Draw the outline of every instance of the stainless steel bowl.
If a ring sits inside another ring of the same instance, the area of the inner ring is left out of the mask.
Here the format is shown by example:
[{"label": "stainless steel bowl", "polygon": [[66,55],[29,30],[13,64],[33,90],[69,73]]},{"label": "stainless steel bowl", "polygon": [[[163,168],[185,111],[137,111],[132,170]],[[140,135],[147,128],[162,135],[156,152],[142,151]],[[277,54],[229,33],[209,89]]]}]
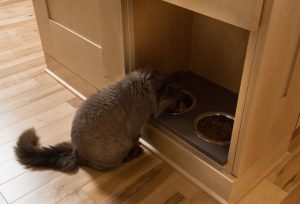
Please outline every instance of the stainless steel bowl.
[{"label": "stainless steel bowl", "polygon": [[230,139],[228,140],[216,140],[209,137],[202,133],[198,130],[198,122],[202,119],[206,117],[213,116],[223,116],[229,119],[234,121],[234,116],[230,114],[222,112],[208,112],[200,115],[194,120],[194,130],[195,134],[204,140],[208,142],[220,145],[226,145],[230,144]]},{"label": "stainless steel bowl", "polygon": [[183,114],[189,112],[193,109],[194,109],[195,105],[196,105],[196,101],[197,101],[195,96],[190,92],[185,90],[183,90],[183,93],[191,98],[192,102],[192,103],[188,108],[181,112],[168,112],[168,114],[174,115],[178,115]]}]

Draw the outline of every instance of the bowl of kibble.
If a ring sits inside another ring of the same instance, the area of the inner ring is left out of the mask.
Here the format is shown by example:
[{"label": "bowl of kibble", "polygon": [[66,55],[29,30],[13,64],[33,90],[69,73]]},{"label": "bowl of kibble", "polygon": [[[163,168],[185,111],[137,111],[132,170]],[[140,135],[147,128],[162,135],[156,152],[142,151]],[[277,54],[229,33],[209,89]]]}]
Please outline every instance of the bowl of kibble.
[{"label": "bowl of kibble", "polygon": [[230,144],[230,143],[232,132],[234,121],[234,116],[230,114],[222,112],[208,112],[200,115],[195,119],[194,124],[194,130],[195,134],[204,140],[208,142],[220,145],[226,145]]},{"label": "bowl of kibble", "polygon": [[166,112],[169,114],[175,115],[182,114],[189,112],[195,107],[196,103],[196,98],[191,92],[184,90],[183,89],[183,94],[181,98],[177,101],[176,106],[174,109],[168,109]]}]

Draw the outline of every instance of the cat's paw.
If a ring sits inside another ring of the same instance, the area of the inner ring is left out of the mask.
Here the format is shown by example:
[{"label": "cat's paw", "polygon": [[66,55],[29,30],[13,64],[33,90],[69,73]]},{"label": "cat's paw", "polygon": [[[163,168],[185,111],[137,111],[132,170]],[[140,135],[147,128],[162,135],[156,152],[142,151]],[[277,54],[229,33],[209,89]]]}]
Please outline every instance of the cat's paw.
[{"label": "cat's paw", "polygon": [[144,151],[144,149],[139,146],[136,146],[132,148],[129,152],[126,158],[122,161],[127,162],[128,162],[142,155]]}]

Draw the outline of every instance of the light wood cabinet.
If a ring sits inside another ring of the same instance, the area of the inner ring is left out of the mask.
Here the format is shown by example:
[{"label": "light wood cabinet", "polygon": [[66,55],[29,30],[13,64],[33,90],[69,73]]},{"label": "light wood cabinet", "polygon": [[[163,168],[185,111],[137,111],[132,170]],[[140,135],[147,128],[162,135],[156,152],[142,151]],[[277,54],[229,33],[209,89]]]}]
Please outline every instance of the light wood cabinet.
[{"label": "light wood cabinet", "polygon": [[[46,55],[46,60],[50,63],[56,63],[68,72],[81,80],[86,82],[95,88],[100,89],[121,78],[125,74],[124,66],[122,28],[121,25],[122,21],[121,10],[121,2],[116,0],[108,1],[103,1],[93,0],[89,1],[81,0],[65,0],[61,1],[53,0],[33,0],[36,15],[39,29],[41,36],[44,51]],[[52,71],[56,72],[56,66],[52,67],[48,66]]]},{"label": "light wood cabinet", "polygon": [[235,203],[240,199],[269,171],[288,154],[288,149],[296,149],[299,143],[297,137],[293,136],[300,112],[300,40],[300,0],[248,0],[244,1],[232,0],[221,1],[191,0],[93,0],[89,1],[77,0],[33,0],[49,72],[53,73],[82,94],[86,96],[119,79],[127,72],[149,64],[168,72],[183,70],[190,71],[234,93],[238,97],[235,110],[235,119],[231,142],[228,148],[228,156],[226,165],[220,164],[178,137],[171,131],[152,121],[147,125],[145,137],[140,141],[146,146],[172,165],[188,178],[209,192],[221,201]]}]

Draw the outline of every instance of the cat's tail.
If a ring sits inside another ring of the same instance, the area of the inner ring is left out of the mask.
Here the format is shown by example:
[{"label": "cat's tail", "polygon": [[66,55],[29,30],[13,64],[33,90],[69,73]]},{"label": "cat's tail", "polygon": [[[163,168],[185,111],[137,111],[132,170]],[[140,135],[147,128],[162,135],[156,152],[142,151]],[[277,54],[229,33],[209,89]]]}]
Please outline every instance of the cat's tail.
[{"label": "cat's tail", "polygon": [[44,147],[40,147],[38,143],[39,139],[35,132],[33,128],[25,131],[21,134],[18,140],[15,148],[15,152],[19,162],[26,166],[27,168],[34,167],[44,167],[62,171],[67,172],[75,170],[78,168],[74,151],[71,143],[66,142],[60,143],[54,146]]}]

